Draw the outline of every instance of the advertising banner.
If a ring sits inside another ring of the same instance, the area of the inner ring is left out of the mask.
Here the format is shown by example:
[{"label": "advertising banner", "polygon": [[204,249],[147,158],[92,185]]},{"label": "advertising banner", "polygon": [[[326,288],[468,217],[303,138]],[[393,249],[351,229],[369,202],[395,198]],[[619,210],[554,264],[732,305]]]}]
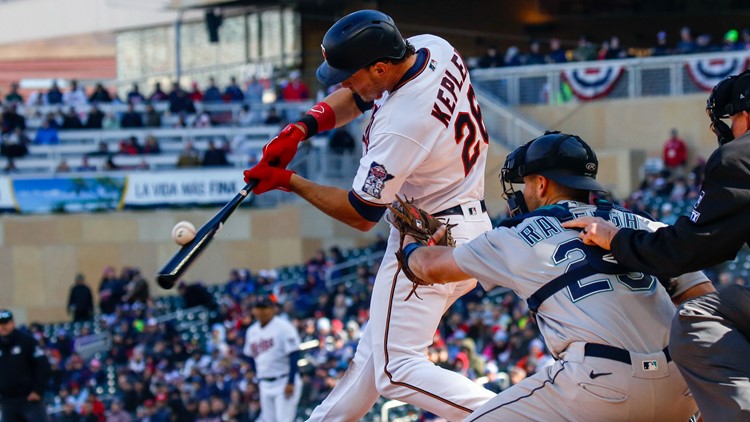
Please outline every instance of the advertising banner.
[{"label": "advertising banner", "polygon": [[236,169],[223,170],[181,171],[151,173],[132,173],[128,175],[123,203],[125,207],[138,207],[169,206],[224,204],[234,197],[245,184],[242,178],[242,172]]}]

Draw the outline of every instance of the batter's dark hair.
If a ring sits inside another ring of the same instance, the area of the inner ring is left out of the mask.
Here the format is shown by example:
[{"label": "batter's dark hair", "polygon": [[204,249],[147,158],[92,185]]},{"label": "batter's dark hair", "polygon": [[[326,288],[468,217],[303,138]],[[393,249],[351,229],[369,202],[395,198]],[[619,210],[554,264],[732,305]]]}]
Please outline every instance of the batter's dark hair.
[{"label": "batter's dark hair", "polygon": [[590,200],[590,191],[586,190],[577,189],[568,187],[549,179],[556,186],[556,190],[561,194],[567,198],[575,201],[587,204]]},{"label": "batter's dark hair", "polygon": [[379,62],[395,64],[399,64],[403,62],[416,53],[415,47],[411,44],[410,44],[408,40],[404,40],[406,45],[404,53],[402,57],[397,59],[389,58],[380,58],[373,61],[367,66],[367,68]]}]

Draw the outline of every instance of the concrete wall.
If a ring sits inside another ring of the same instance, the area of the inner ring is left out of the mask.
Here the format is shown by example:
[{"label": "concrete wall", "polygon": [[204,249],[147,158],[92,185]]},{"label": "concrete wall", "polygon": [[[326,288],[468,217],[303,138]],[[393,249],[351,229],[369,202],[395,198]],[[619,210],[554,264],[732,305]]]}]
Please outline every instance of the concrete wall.
[{"label": "concrete wall", "polygon": [[[162,211],[36,216],[3,216],[0,220],[0,267],[2,271],[2,288],[0,292],[0,307],[10,307],[17,312],[20,320],[49,322],[67,320],[65,310],[69,289],[76,273],[81,272],[86,276],[87,283],[96,293],[103,268],[112,264],[118,271],[125,266],[140,268],[149,281],[152,295],[177,294],[159,289],[152,277],[179,247],[170,240],[171,229],[178,220],[190,220],[198,227],[214,215],[216,210],[200,211]],[[318,248],[328,248],[335,245],[345,248],[365,246],[373,242],[377,232],[385,232],[384,222],[369,233],[361,233],[333,220],[307,205],[292,205],[270,210],[241,209],[236,212],[184,278],[189,282],[200,280],[210,284],[224,283],[231,268],[250,268],[254,273],[261,269],[304,263]]]}]

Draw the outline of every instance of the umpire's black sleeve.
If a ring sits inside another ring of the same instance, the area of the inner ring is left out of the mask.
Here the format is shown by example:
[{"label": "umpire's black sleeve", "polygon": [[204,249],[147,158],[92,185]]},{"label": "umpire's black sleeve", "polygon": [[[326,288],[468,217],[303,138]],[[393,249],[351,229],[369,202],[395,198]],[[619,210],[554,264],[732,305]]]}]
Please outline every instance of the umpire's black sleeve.
[{"label": "umpire's black sleeve", "polygon": [[663,277],[672,277],[713,266],[735,257],[742,244],[750,240],[750,133],[715,150],[706,165],[706,175],[700,196],[690,217],[680,217],[674,226],[664,227],[652,233],[629,229],[621,229],[611,241],[612,253],[619,262],[629,268]]}]

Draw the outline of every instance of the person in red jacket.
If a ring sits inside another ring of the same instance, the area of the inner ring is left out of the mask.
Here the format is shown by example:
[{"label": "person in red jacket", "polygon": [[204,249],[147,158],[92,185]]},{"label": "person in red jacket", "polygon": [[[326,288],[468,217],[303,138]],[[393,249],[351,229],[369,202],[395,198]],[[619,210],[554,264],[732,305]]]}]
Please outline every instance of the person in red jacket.
[{"label": "person in red jacket", "polygon": [[687,161],[687,147],[685,141],[681,139],[678,135],[677,129],[672,128],[670,132],[670,138],[665,142],[663,150],[663,159],[665,167],[673,171],[684,167]]}]

